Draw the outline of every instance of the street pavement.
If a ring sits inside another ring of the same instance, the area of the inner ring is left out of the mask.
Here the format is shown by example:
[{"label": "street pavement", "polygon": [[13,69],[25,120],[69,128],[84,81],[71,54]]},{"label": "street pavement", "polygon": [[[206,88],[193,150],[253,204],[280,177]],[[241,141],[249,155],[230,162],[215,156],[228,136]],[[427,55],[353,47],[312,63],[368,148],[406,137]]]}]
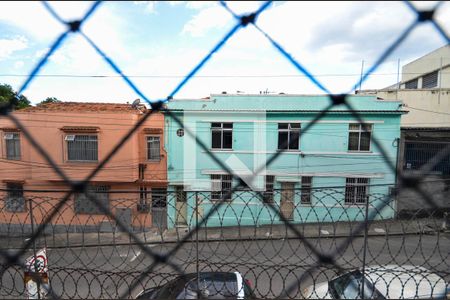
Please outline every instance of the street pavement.
[{"label": "street pavement", "polygon": [[[180,272],[195,272],[198,268],[202,271],[238,271],[251,281],[256,295],[262,298],[274,298],[290,287],[295,287],[290,295],[299,298],[298,291],[312,283],[325,280],[337,274],[337,269],[331,265],[322,265],[317,269],[308,270],[317,263],[319,254],[333,255],[336,264],[345,269],[350,269],[362,266],[365,252],[366,265],[403,264],[423,266],[440,274],[449,282],[450,278],[450,233],[441,231],[388,235],[384,234],[367,236],[367,247],[364,248],[364,237],[360,236],[349,240],[348,237],[324,235],[317,237],[308,237],[303,241],[286,236],[282,239],[268,235],[265,239],[193,241],[187,242],[178,248],[178,244],[174,242],[159,243],[149,242],[143,245],[121,243],[98,246],[88,246],[54,247],[48,248],[48,258],[50,283],[54,293],[62,298],[116,298],[143,274],[140,283],[131,293],[131,298],[144,288],[162,284]],[[0,298],[24,298],[23,271],[18,266],[13,265],[4,270],[1,279]],[[174,253],[165,264],[159,264],[149,269],[155,262],[152,255],[165,255]],[[33,254],[29,250],[25,256]]]}]

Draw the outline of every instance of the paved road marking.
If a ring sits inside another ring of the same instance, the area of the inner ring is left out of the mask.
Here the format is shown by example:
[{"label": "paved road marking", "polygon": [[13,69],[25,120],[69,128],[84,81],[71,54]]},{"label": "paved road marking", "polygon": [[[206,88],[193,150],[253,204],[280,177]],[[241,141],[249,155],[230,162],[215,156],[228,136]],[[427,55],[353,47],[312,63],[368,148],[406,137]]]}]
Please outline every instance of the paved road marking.
[{"label": "paved road marking", "polygon": [[[141,251],[138,251],[130,260],[130,262],[132,262],[138,258],[141,254]],[[151,248],[157,246],[156,244],[152,244],[148,245],[145,245],[146,247]]]},{"label": "paved road marking", "polygon": [[130,262],[133,262],[135,259],[136,261],[136,259],[141,253],[141,251],[138,251],[130,260]]}]

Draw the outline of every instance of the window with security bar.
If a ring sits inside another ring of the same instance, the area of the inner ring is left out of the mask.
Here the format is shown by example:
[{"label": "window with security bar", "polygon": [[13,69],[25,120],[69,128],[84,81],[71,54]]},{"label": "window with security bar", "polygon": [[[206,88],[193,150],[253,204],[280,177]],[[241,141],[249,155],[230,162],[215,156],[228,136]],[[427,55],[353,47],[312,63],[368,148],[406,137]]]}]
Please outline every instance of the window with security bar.
[{"label": "window with security bar", "polygon": [[278,126],[278,150],[299,150],[300,127],[301,127],[300,123],[279,123]]},{"label": "window with security bar", "polygon": [[273,203],[274,201],[274,179],[275,177],[271,175],[266,175],[265,178],[265,190],[263,193],[263,199],[265,203]]},{"label": "window with security bar", "polygon": [[160,137],[158,136],[148,136],[147,139],[147,159],[151,161],[159,161],[160,159]]},{"label": "window with security bar", "polygon": [[98,140],[97,135],[66,135],[65,139],[67,143],[67,161],[98,161]]},{"label": "window with security bar", "polygon": [[365,204],[368,199],[368,192],[369,178],[346,178],[345,197],[345,204]]},{"label": "window with security bar", "polygon": [[152,188],[151,191],[152,203],[152,207],[155,208],[163,208],[167,206],[167,189],[165,188]]},{"label": "window with security bar", "polygon": [[233,123],[211,123],[211,127],[212,141],[211,148],[220,150],[223,149],[232,149],[233,127]]},{"label": "window with security bar", "polygon": [[102,204],[105,208],[109,209],[109,191],[110,187],[101,185],[95,186],[91,185],[87,187],[87,195],[84,193],[76,193],[74,197],[75,207],[75,212],[79,214],[103,214],[102,210],[91,200],[91,198]]},{"label": "window with security bar", "polygon": [[310,204],[311,202],[311,195],[312,189],[311,191],[312,185],[312,177],[308,176],[302,176],[301,181],[301,203],[304,204]]},{"label": "window with security bar", "polygon": [[230,175],[211,175],[211,200],[216,201],[224,200],[225,201],[231,201],[231,193],[230,193],[232,185],[232,176]]},{"label": "window with security bar", "polygon": [[349,132],[348,151],[370,151],[371,138],[372,132],[372,124],[349,124]]},{"label": "window with security bar", "polygon": [[20,135],[19,133],[15,133],[5,132],[4,135],[6,155],[7,160],[20,160],[21,156],[20,145]]},{"label": "window with security bar", "polygon": [[7,183],[6,185],[7,191],[7,195],[5,203],[5,209],[10,212],[21,212],[25,211],[25,201],[23,191],[23,185],[20,183]]}]

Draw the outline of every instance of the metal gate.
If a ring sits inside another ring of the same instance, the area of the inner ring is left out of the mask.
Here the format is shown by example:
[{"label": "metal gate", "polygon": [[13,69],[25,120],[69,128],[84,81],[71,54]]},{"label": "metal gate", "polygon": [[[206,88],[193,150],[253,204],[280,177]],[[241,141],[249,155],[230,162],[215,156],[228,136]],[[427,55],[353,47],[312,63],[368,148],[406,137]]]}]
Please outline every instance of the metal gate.
[{"label": "metal gate", "polygon": [[[429,162],[435,156],[441,151],[450,145],[450,143],[446,142],[426,141],[415,141],[411,142],[407,141],[405,143],[405,155],[403,169],[406,170],[419,170],[423,166]],[[450,155],[448,155],[443,158],[433,167],[432,171],[440,173],[444,175],[450,175]]]},{"label": "metal gate", "polygon": [[159,231],[163,231],[163,230],[167,229],[167,190],[164,188],[152,188],[151,196],[152,200],[152,226],[159,229]]}]

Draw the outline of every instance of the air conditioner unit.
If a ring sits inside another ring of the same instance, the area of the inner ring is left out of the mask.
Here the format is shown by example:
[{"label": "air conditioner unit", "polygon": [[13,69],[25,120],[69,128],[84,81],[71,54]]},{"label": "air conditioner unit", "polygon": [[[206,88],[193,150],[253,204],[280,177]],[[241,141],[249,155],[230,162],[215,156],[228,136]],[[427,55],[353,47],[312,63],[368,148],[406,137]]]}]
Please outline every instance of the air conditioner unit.
[{"label": "air conditioner unit", "polygon": [[12,133],[5,133],[4,135],[4,139],[7,140],[12,140],[14,138],[14,134]]},{"label": "air conditioner unit", "polygon": [[74,141],[75,139],[75,135],[66,135],[65,140],[68,141]]}]

